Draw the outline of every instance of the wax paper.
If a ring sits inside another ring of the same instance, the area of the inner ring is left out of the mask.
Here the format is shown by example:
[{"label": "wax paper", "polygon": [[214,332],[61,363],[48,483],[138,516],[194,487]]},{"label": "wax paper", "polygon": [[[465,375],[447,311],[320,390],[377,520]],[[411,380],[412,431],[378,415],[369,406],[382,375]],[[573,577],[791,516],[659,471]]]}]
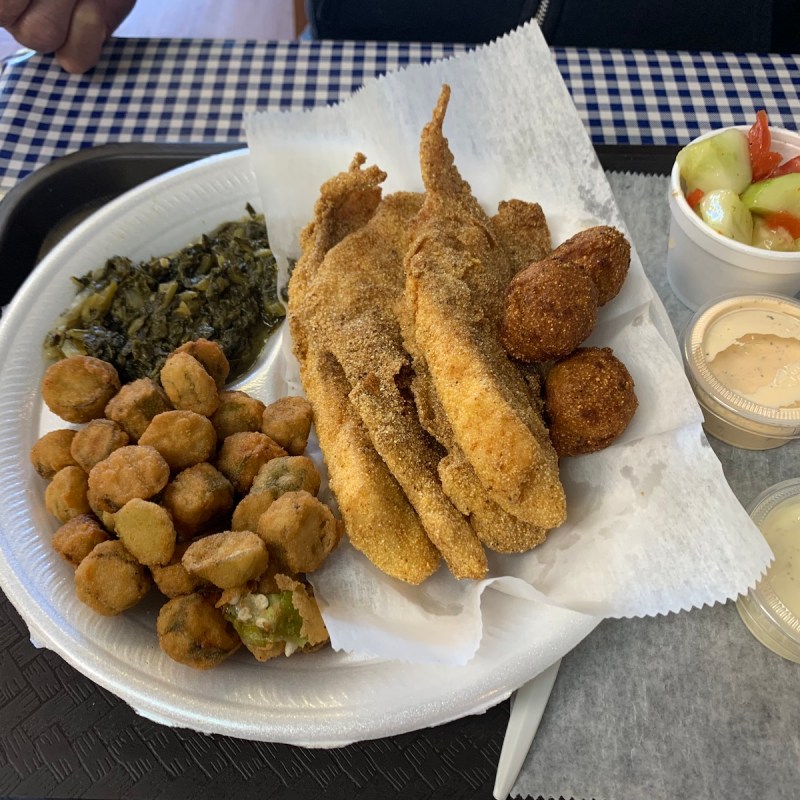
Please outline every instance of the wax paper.
[{"label": "wax paper", "polygon": [[[590,344],[611,346],[633,375],[640,405],[633,423],[619,441],[602,453],[562,461],[562,477],[567,492],[568,520],[538,548],[522,556],[491,556],[488,580],[456,582],[444,569],[416,589],[385,577],[345,543],[312,578],[335,647],[392,658],[462,664],[475,653],[485,628],[497,623],[479,609],[483,590],[504,591],[599,618],[651,615],[731,598],[755,583],[771,557],[769,548],[729,488],[718,461],[701,430],[701,416],[678,360],[674,333],[634,251],[630,272],[621,293],[603,308]],[[628,233],[604,173],[537,26],[532,24],[472,52],[425,66],[415,66],[371,82],[343,104],[303,112],[257,113],[247,119],[247,137],[274,249],[283,270],[299,255],[298,234],[311,217],[321,183],[346,168],[357,151],[389,173],[384,190],[422,190],[417,158],[419,135],[445,82],[453,89],[444,129],[459,168],[486,209],[492,211],[500,200],[515,197],[541,203],[555,244],[591,224],[611,224]],[[290,383],[298,377],[287,340],[285,374]]]}]

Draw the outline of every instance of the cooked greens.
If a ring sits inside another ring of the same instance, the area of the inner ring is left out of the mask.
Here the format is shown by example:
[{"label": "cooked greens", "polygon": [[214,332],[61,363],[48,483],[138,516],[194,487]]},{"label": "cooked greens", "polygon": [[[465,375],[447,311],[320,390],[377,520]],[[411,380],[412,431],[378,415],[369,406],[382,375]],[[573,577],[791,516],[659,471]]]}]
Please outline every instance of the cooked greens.
[{"label": "cooked greens", "polygon": [[286,312],[277,295],[277,264],[270,248],[264,218],[247,205],[247,217],[225,224],[171,256],[154,257],[139,264],[120,256],[111,257],[104,266],[73,280],[78,295],[45,338],[45,355],[52,360],[76,354],[90,355],[113,363],[124,383],[142,377],[156,378],[168,354],[182,343],[204,337],[220,343],[231,365],[231,378],[243,372],[253,362],[266,338],[281,322]]}]

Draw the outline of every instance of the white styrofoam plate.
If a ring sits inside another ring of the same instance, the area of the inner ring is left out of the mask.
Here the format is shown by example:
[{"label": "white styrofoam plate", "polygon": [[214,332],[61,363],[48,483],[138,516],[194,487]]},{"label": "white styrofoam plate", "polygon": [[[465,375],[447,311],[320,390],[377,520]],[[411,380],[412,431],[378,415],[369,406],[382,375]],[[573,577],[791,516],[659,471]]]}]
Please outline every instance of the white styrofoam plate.
[{"label": "white styrofoam plate", "polygon": [[[126,701],[144,716],[166,724],[237,737],[315,747],[331,747],[440,724],[494,706],[539,671],[533,665],[552,652],[550,664],[586,636],[599,620],[490,591],[483,594],[482,604],[498,605],[503,624],[485,631],[479,652],[466,667],[448,667],[385,661],[327,650],[261,664],[242,652],[213,671],[199,672],[173,662],[159,649],[154,627],[160,601],[154,591],[141,605],[118,617],[108,618],[97,615],[75,598],[72,569],[52,549],[49,541],[58,524],[44,509],[45,482],[35,474],[27,454],[38,437],[50,428],[67,426],[42,407],[38,387],[46,364],[41,350],[44,336],[75,294],[69,277],[86,274],[114,254],[139,259],[175,251],[225,220],[242,217],[246,203],[261,206],[246,150],[205,159],[152,180],[103,207],[62,241],[33,272],[4,313],[0,328],[0,534],[0,586],[29,626],[33,643],[55,651],[80,672]],[[278,385],[277,343],[274,339],[242,386],[267,401]]]}]

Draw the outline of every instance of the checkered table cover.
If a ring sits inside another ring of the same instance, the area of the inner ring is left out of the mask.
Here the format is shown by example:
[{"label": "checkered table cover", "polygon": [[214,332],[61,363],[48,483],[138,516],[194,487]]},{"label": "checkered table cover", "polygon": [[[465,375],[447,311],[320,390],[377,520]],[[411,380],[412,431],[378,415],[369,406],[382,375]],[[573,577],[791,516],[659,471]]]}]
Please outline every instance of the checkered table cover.
[{"label": "checkered table cover", "polygon": [[[101,63],[86,76],[64,74],[51,57],[27,54],[9,59],[0,78],[0,195],[26,175],[55,158],[84,147],[111,142],[142,141],[242,141],[244,115],[256,109],[295,109],[340,101],[373,76],[411,64],[447,56],[465,49],[463,45],[355,42],[237,42],[226,40],[114,39],[106,46]],[[773,125],[800,129],[800,56],[614,50],[553,48],[554,58],[593,141],[606,144],[680,144],[713,127],[751,122],[757,109],[765,108]]]}]

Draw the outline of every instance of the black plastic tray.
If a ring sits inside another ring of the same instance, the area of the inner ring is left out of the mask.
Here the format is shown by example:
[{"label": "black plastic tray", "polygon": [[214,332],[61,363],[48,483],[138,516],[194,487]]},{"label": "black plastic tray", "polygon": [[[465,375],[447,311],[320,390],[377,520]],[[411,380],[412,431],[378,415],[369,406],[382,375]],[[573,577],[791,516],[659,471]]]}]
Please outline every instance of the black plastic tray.
[{"label": "black plastic tray", "polygon": [[[6,305],[30,272],[51,248],[81,221],[110,200],[151,178],[204,157],[243,147],[243,143],[119,143],[87,148],[56,160],[25,178],[6,195],[0,203],[0,304]],[[643,146],[601,145],[596,147],[599,159],[606,170],[667,174],[671,168],[678,147],[662,145]]]}]

